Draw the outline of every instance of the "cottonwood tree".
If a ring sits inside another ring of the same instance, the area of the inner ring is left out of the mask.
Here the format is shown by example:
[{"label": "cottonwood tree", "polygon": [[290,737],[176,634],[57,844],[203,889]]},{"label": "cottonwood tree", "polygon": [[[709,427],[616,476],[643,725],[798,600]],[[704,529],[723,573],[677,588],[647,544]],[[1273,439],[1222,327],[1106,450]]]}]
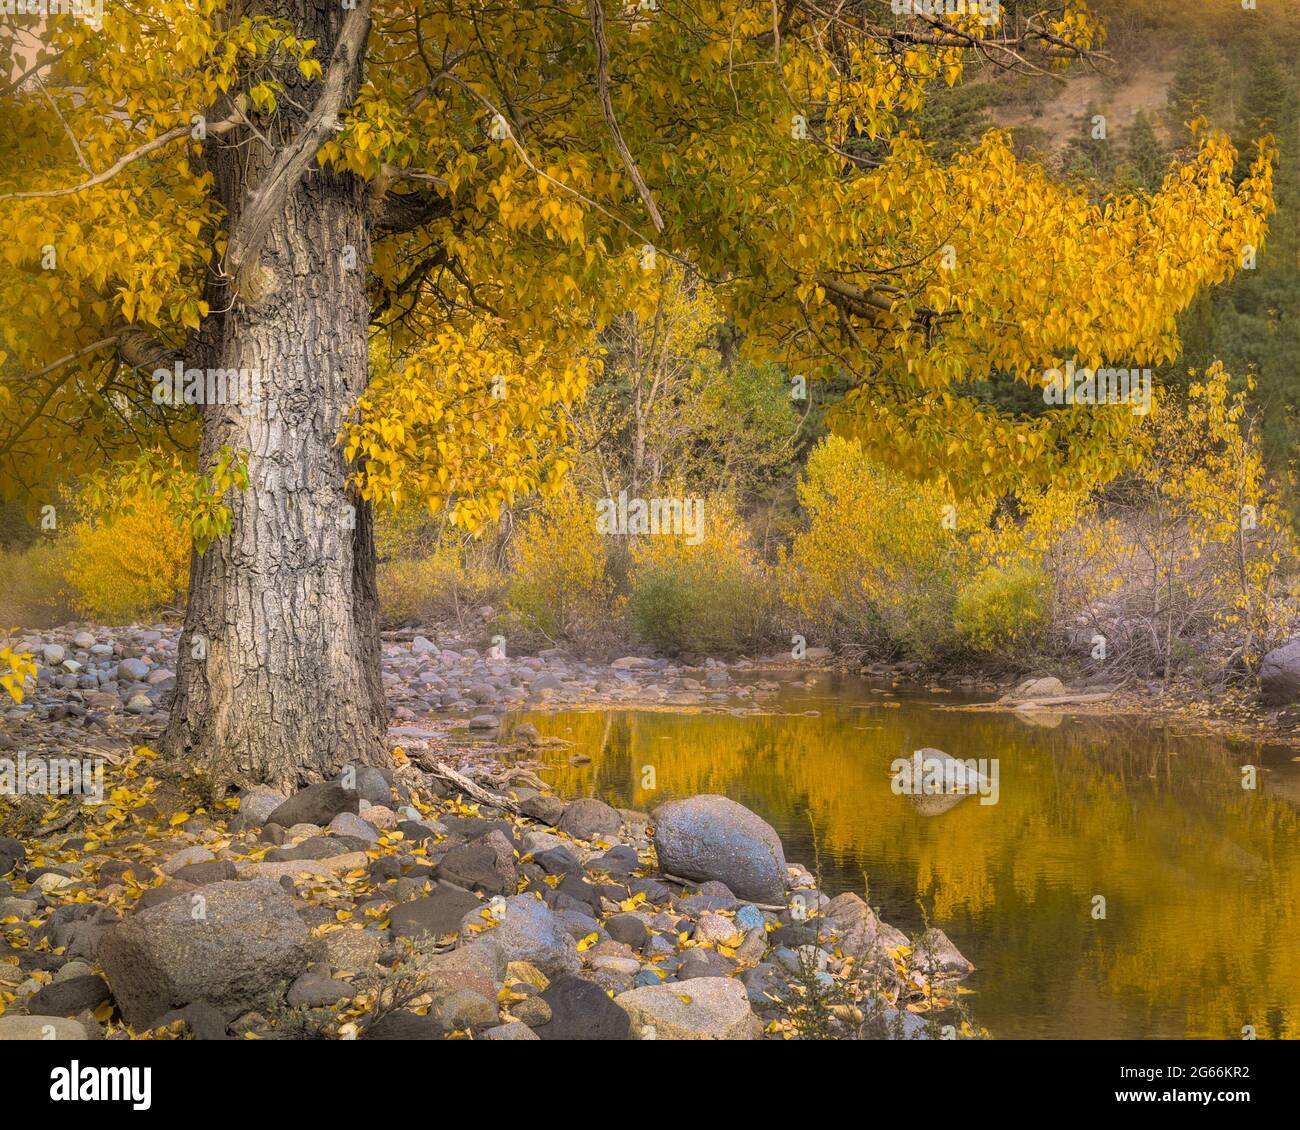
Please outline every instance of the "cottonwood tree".
[{"label": "cottonwood tree", "polygon": [[[941,164],[905,126],[935,84],[958,83],[969,66],[1035,73],[1098,56],[1102,32],[1079,0],[986,24],[975,15],[893,15],[886,0],[559,1],[542,5],[500,0],[176,0],[140,5],[106,2],[102,27],[55,15],[37,27],[6,16],[0,54],[0,392],[0,463],[7,492],[47,493],[56,479],[125,459],[145,484],[166,486],[177,451],[197,543],[167,742],[208,769],[217,785],[262,780],[285,787],[385,756],[375,588],[372,506],[418,497],[471,525],[523,492],[552,487],[564,469],[565,413],[600,366],[592,344],[638,275],[674,261],[714,287],[752,352],[806,373],[854,374],[838,426],[902,468],[968,489],[1030,492],[1060,476],[1112,475],[1121,461],[1127,409],[1007,419],[959,387],[990,370],[1031,383],[1063,358],[1140,363],[1176,354],[1175,316],[1200,289],[1233,273],[1243,245],[1260,245],[1270,204],[1271,155],[1261,148],[1238,184],[1229,141],[1208,132],[1153,197],[1092,203],[1017,160],[1000,132]],[[183,370],[257,370],[261,393],[253,404],[156,402],[153,373],[180,364]]]}]

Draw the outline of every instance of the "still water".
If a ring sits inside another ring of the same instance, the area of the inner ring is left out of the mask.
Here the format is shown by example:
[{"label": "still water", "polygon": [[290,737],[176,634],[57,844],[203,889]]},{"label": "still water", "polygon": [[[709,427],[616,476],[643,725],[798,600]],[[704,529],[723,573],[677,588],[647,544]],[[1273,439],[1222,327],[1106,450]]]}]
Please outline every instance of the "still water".
[{"label": "still water", "polygon": [[[896,692],[847,677],[823,675],[813,687],[790,685],[772,707],[787,713],[745,716],[628,711],[537,713],[515,716],[576,745],[537,753],[550,767],[543,775],[564,796],[595,795],[617,806],[649,810],[671,797],[721,793],[757,811],[779,831],[789,858],[821,872],[823,890],[863,892],[886,921],[911,934],[927,914],[978,968],[967,981],[974,1019],[996,1038],[1239,1038],[1248,1024],[1263,1038],[1300,1038],[1300,763],[1291,749],[1181,736],[1142,721],[951,712],[955,697]],[[958,757],[999,759],[999,802],[983,806],[975,796],[938,815],[926,815],[890,789],[890,763],[928,745]],[[1257,790],[1243,790],[1241,765],[1261,766]],[[569,765],[575,751],[592,757],[590,765]],[[1105,918],[1094,917],[1097,895],[1105,898]],[[653,768],[654,790],[643,788],[646,766]]]}]

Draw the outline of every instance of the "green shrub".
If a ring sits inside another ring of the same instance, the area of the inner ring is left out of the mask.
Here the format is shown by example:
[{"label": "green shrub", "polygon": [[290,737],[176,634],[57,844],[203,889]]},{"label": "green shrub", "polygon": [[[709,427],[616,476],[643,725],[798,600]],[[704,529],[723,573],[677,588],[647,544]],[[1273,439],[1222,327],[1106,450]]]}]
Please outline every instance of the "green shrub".
[{"label": "green shrub", "polygon": [[749,533],[728,499],[715,495],[704,500],[702,538],[696,545],[675,534],[639,537],[631,548],[630,605],[634,629],[645,642],[662,652],[723,653],[749,649],[764,642],[771,603],[768,579],[753,549]]},{"label": "green shrub", "polygon": [[1052,588],[1050,578],[1041,568],[1026,564],[1018,564],[1003,569],[989,568],[960,589],[953,609],[953,625],[961,641],[970,649],[984,654],[1003,655],[1034,642],[1051,620]]},{"label": "green shrub", "polygon": [[701,557],[659,561],[638,569],[630,600],[633,622],[638,635],[660,652],[717,654],[747,649],[761,638],[767,594],[761,576],[737,563],[719,565],[717,561]]}]

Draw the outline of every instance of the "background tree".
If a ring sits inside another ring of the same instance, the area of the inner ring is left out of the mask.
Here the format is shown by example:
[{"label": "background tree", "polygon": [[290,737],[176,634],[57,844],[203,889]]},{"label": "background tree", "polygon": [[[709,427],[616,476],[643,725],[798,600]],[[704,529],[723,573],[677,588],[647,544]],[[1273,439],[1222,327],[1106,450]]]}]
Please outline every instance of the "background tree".
[{"label": "background tree", "polygon": [[599,339],[605,351],[602,374],[576,412],[574,475],[589,494],[615,498],[622,489],[632,497],[647,497],[669,480],[692,492],[756,495],[784,471],[786,479],[797,446],[801,421],[808,413],[809,397],[791,398],[799,390],[781,367],[726,356],[724,316],[709,287],[673,265],[650,281],[648,315],[634,308],[617,315]]},{"label": "background tree", "polygon": [[1118,174],[1122,185],[1130,191],[1154,192],[1159,188],[1168,170],[1168,155],[1157,134],[1151,119],[1145,112],[1139,111],[1123,136],[1123,151]]}]

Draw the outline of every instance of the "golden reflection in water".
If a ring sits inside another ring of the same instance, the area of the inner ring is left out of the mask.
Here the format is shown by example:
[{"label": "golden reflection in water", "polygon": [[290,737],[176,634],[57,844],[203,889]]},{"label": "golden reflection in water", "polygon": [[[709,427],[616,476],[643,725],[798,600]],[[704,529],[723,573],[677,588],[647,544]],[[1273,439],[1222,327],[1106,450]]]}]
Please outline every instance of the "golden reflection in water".
[{"label": "golden reflection in water", "polygon": [[[749,716],[639,712],[527,714],[543,733],[575,741],[575,750],[543,750],[547,778],[563,796],[597,795],[619,806],[649,810],[673,796],[722,793],[757,811],[781,833],[788,858],[815,869],[813,824],[824,888],[830,893],[866,888],[886,920],[909,931],[920,927],[921,906],[979,968],[971,981],[976,1019],[999,1037],[1239,1037],[1248,1023],[1264,1038],[1300,1036],[1300,767],[1287,749],[1245,746],[1214,738],[1178,738],[1134,720],[1073,720],[1042,726],[1010,715],[940,711],[920,699],[903,699],[897,709],[859,683],[838,679],[832,693],[789,692],[781,700],[785,709],[819,709],[820,715]],[[976,796],[939,815],[926,815],[890,789],[889,763],[927,745],[961,758],[999,758],[999,803],[982,806]],[[1265,765],[1255,792],[1241,788],[1241,765]],[[1096,894],[1106,898],[1105,920],[1091,917]],[[645,767],[654,768],[655,790],[642,788]],[[584,766],[567,764],[576,750],[594,759]]]}]

